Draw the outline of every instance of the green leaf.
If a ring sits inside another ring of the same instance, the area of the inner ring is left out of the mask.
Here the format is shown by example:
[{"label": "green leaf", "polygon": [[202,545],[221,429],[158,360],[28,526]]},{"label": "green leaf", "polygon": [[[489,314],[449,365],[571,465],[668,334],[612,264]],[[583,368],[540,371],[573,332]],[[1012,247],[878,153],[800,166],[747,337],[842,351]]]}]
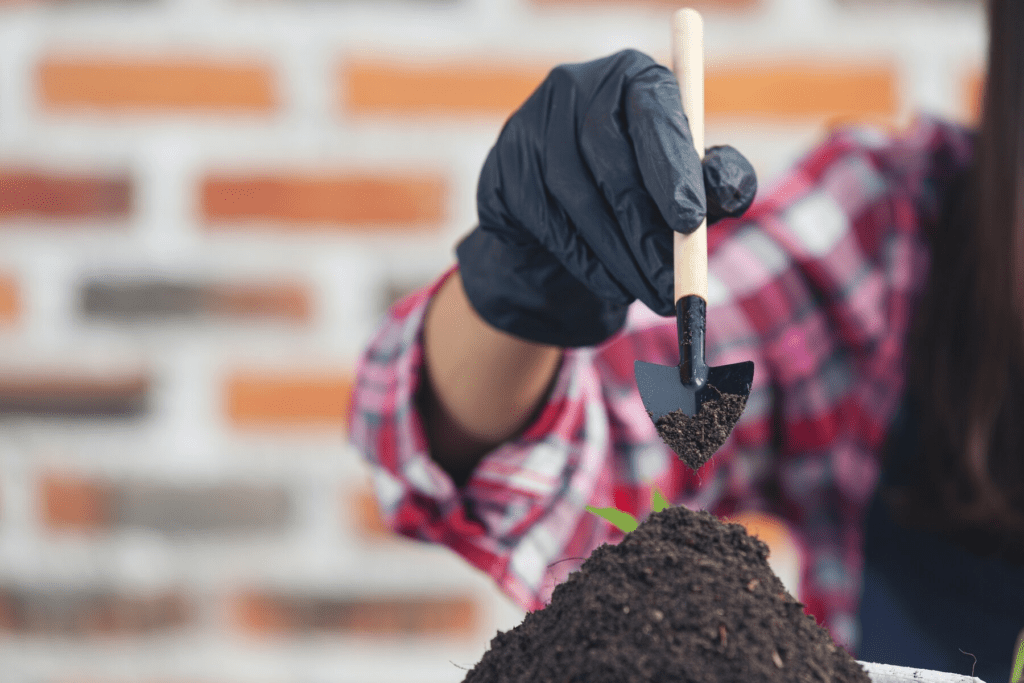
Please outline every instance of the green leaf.
[{"label": "green leaf", "polygon": [[613,507],[601,508],[595,508],[591,506],[586,506],[585,509],[607,520],[625,533],[632,532],[637,528],[638,524],[635,518],[628,513]]},{"label": "green leaf", "polygon": [[1010,679],[1011,683],[1019,683],[1024,680],[1024,630],[1022,630],[1019,636],[1018,641],[1017,650]]},{"label": "green leaf", "polygon": [[659,490],[655,487],[652,492],[652,512],[658,512],[670,506],[667,500],[663,496]]}]

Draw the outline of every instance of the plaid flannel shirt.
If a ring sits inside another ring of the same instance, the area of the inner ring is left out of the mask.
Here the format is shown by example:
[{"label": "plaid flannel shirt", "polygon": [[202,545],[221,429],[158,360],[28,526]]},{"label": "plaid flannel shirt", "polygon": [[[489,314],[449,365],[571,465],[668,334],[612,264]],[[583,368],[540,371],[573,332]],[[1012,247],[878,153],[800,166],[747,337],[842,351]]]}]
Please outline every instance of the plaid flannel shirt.
[{"label": "plaid flannel shirt", "polygon": [[547,605],[553,589],[600,544],[620,542],[623,532],[583,508],[616,506],[643,520],[650,512],[652,485],[671,502],[726,517],[753,510],[784,520],[801,557],[799,601],[855,657],[865,509],[880,476],[879,451],[904,393],[903,346],[915,297],[922,288],[929,260],[924,230],[939,217],[946,183],[971,163],[973,132],[924,115],[899,135],[866,126],[836,130],[760,196],[745,217],[719,222],[709,230],[709,284],[706,355],[711,366],[753,360],[755,373],[747,408],[726,443],[697,474],[690,471],[662,442],[641,402],[632,371],[636,358],[670,366],[679,362],[674,319],[658,317],[638,301],[631,306],[625,328],[600,346],[567,350],[549,398],[534,422],[520,435],[486,455],[461,491],[431,458],[415,400],[422,364],[421,332],[426,304],[448,274],[391,307],[360,360],[350,413],[350,438],[369,463],[382,518],[395,532],[421,541],[443,544],[492,577],[502,591],[528,612]]}]

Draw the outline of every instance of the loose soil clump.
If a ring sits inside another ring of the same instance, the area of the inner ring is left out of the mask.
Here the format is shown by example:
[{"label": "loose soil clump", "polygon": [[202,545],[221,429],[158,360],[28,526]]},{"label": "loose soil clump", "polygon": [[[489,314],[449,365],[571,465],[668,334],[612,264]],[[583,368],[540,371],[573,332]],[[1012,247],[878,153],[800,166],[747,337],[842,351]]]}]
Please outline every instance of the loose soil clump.
[{"label": "loose soil clump", "polygon": [[603,544],[555,590],[547,607],[527,613],[521,625],[493,637],[488,650],[465,678],[463,683],[754,683],[871,683],[867,673],[791,596],[767,563],[768,545],[748,534],[742,525],[722,522],[707,512],[675,506],[653,513],[617,545]]},{"label": "loose soil clump", "polygon": [[710,459],[726,440],[742,414],[747,401],[747,396],[722,393],[710,383],[708,387],[718,396],[704,402],[695,416],[688,416],[681,410],[676,410],[661,417],[655,423],[658,432],[663,441],[693,470],[697,470]]}]

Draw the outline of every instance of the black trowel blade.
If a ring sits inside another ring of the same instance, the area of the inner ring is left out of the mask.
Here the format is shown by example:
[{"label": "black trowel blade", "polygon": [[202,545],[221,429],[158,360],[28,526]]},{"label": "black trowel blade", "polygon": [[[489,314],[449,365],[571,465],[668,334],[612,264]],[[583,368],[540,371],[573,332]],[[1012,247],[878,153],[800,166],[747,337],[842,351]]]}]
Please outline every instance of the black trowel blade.
[{"label": "black trowel blade", "polygon": [[748,397],[751,389],[754,372],[754,365],[752,361],[743,362],[720,366],[709,367],[708,383],[723,393]]},{"label": "black trowel blade", "polygon": [[696,392],[680,382],[679,366],[665,366],[637,360],[634,365],[636,381],[641,398],[647,411],[655,422],[662,416],[675,410],[681,410],[686,414],[691,416],[696,414],[699,408],[696,401]]},{"label": "black trowel blade", "polygon": [[681,383],[679,366],[665,366],[637,360],[634,365],[637,384],[640,395],[646,409],[655,422],[666,414],[679,410],[690,417],[696,415],[704,401],[718,397],[718,392],[748,397],[752,383],[754,364],[750,361],[708,368],[708,383],[697,389]]}]

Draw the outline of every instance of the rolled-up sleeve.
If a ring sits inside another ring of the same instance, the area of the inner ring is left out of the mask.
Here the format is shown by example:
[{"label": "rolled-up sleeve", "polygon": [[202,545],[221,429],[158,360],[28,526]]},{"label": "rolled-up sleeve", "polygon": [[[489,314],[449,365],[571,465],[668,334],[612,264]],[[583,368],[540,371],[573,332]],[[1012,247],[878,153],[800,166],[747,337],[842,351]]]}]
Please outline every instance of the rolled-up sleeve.
[{"label": "rolled-up sleeve", "polygon": [[609,460],[612,456],[608,409],[592,348],[566,350],[546,403],[523,433],[487,454],[461,489],[430,455],[428,440],[416,398],[421,383],[423,360],[422,331],[427,305],[454,267],[432,284],[392,306],[359,360],[349,416],[350,440],[370,466],[372,482],[382,517],[391,530],[413,539],[445,545],[493,578],[504,592],[525,610],[540,609],[549,599],[555,582],[547,565],[566,557],[587,554],[599,543],[622,538],[619,531],[585,510],[596,487],[611,489]]}]

